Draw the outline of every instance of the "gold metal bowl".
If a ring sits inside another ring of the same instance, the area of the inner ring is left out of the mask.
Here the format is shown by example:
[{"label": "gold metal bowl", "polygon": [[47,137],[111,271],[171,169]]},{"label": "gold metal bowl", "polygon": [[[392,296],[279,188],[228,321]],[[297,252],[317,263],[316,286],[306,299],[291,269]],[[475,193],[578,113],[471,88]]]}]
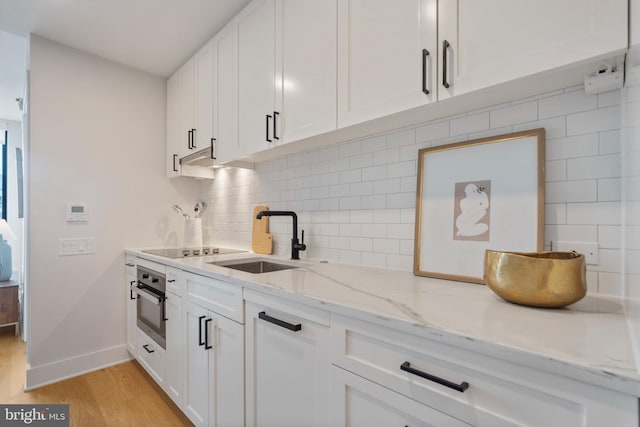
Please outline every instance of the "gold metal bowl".
[{"label": "gold metal bowl", "polygon": [[572,252],[551,252],[531,253],[509,252],[485,250],[484,283],[499,296],[510,302],[523,305],[550,308],[558,308],[577,302],[587,294],[585,256]]}]

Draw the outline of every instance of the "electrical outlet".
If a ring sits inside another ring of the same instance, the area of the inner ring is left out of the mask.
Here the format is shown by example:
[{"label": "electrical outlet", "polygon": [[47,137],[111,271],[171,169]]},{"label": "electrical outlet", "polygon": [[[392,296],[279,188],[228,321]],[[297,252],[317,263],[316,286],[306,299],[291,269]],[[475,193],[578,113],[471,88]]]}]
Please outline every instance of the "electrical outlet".
[{"label": "electrical outlet", "polygon": [[593,265],[598,265],[598,246],[597,242],[584,242],[562,241],[552,241],[552,250],[562,252],[576,252],[584,255],[586,264]]},{"label": "electrical outlet", "polygon": [[96,239],[93,237],[89,238],[79,238],[65,239],[63,238],[59,239],[59,256],[63,256],[85,254],[92,254],[96,252]]}]

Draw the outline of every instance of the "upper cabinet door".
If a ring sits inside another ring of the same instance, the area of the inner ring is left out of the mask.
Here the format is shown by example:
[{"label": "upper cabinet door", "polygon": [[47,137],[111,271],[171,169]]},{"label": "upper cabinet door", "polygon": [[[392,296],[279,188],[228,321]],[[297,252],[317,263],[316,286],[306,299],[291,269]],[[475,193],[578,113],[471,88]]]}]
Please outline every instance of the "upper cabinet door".
[{"label": "upper cabinet door", "polygon": [[213,43],[209,42],[196,54],[195,59],[196,89],[195,94],[195,103],[196,131],[192,145],[195,150],[199,150],[209,147],[213,137],[214,99],[214,57],[215,51]]},{"label": "upper cabinet door", "polygon": [[435,88],[437,37],[437,5],[435,0],[347,0],[339,2],[338,10],[338,127],[343,127],[423,105],[436,99]]},{"label": "upper cabinet door", "polygon": [[279,138],[275,143],[286,143],[324,133],[336,129],[336,97],[337,25],[337,0],[283,0],[277,3],[276,40],[276,77],[277,81],[276,108],[278,115],[277,127],[275,136]]},{"label": "upper cabinet door", "polygon": [[237,15],[234,21],[236,33],[238,62],[238,139],[241,155],[253,153],[269,148],[268,142],[273,139],[273,120],[275,105],[275,0],[263,0],[254,2]]},{"label": "upper cabinet door", "polygon": [[213,40],[215,56],[214,61],[214,128],[213,135],[215,139],[214,148],[214,156],[217,164],[238,157],[239,151],[237,133],[236,97],[235,99],[237,85],[235,59],[235,50],[233,26],[228,24],[224,29],[217,34]]},{"label": "upper cabinet door", "polygon": [[166,169],[168,177],[180,176],[180,172],[179,155],[180,153],[178,144],[181,139],[182,132],[180,130],[179,118],[180,116],[180,96],[179,92],[180,88],[180,76],[178,71],[167,80],[166,89],[166,156]]},{"label": "upper cabinet door", "polygon": [[183,65],[179,71],[180,79],[179,110],[180,133],[178,145],[179,157],[182,157],[191,153],[194,148],[195,116],[195,77],[194,60],[192,57],[188,62]]},{"label": "upper cabinet door", "polygon": [[542,0],[537,1],[519,0],[506,1],[498,0],[487,0],[480,2],[472,0],[440,0],[438,4],[439,10],[439,57],[438,98],[442,99],[495,85],[581,61],[623,52],[627,46],[627,0]]}]

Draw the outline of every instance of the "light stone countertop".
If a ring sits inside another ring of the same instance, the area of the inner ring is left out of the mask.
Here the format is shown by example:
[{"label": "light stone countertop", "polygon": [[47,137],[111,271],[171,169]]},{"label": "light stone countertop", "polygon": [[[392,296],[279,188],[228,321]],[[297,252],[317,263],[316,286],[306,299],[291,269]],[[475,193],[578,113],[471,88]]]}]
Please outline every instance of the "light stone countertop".
[{"label": "light stone countertop", "polygon": [[407,272],[331,263],[321,263],[310,260],[294,261],[268,256],[275,261],[299,265],[300,268],[260,274],[253,274],[214,265],[209,262],[241,258],[266,257],[248,252],[239,254],[173,259],[155,256],[132,249],[126,253],[194,273],[229,282],[327,310],[516,363],[630,394],[640,396],[640,367],[636,365],[630,334],[624,310],[625,300],[591,294],[577,303],[563,309],[546,309],[521,306],[509,303],[499,298],[487,287],[481,285],[416,276]]}]

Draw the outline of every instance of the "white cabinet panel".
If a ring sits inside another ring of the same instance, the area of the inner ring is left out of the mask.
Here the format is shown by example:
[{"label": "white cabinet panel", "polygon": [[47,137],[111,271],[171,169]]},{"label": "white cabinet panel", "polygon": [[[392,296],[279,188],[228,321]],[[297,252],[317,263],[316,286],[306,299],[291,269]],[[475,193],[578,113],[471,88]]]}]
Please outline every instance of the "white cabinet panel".
[{"label": "white cabinet panel", "polygon": [[365,426],[369,427],[384,426],[440,427],[464,427],[469,425],[448,415],[389,390],[339,368],[332,367],[332,391],[333,427],[348,427]]},{"label": "white cabinet panel", "polygon": [[242,325],[210,311],[192,302],[187,304],[185,315],[186,319],[186,341],[185,346],[186,362],[185,382],[186,380],[184,412],[196,426],[244,426],[244,329]]},{"label": "white cabinet panel", "polygon": [[259,0],[252,3],[236,17],[235,22],[238,62],[238,137],[240,150],[242,155],[260,151],[268,147],[268,141],[272,140],[275,94],[275,0]]},{"label": "white cabinet panel", "polygon": [[136,287],[137,279],[136,275],[128,274],[127,275],[127,319],[127,329],[126,334],[127,344],[127,348],[129,352],[133,357],[137,356],[136,338],[137,324],[137,300],[138,296],[134,289]]},{"label": "white cabinet panel", "polygon": [[180,125],[178,139],[178,152],[180,158],[192,152],[194,143],[195,115],[195,92],[196,88],[195,73],[195,62],[193,57],[188,62],[184,64],[178,72],[180,77],[179,80],[179,121]]},{"label": "white cabinet panel", "polygon": [[[592,0],[587,2],[580,0],[547,0],[535,1],[517,0],[508,2],[493,0],[479,2],[471,0],[442,0],[438,2],[439,30],[439,60],[444,59],[443,43],[448,42],[449,46],[446,51],[447,65],[447,75],[443,74],[444,63],[439,66],[439,87],[438,98],[443,99],[589,59],[621,53],[627,46],[627,2],[622,0]],[[450,85],[447,90],[442,84],[444,77]]]},{"label": "white cabinet panel", "polygon": [[337,0],[283,0],[277,14],[281,22],[276,24],[276,71],[276,110],[281,113],[277,122],[279,139],[274,141],[276,145],[291,142],[330,131],[336,129],[336,114],[337,8]]},{"label": "white cabinet panel", "polygon": [[194,150],[200,150],[210,146],[213,135],[214,105],[214,59],[215,51],[213,43],[209,42],[195,55],[195,68],[196,80],[195,103],[195,129],[196,129],[192,146]]},{"label": "white cabinet panel", "polygon": [[[263,427],[306,426],[329,426],[329,349],[328,345],[329,333],[328,327],[310,320],[299,305],[292,306],[293,310],[289,310],[286,303],[249,302],[249,297],[246,303],[247,319],[246,324],[247,426]],[[298,330],[291,330],[281,324],[272,323],[279,321],[301,326]],[[269,320],[260,317],[267,315]]]},{"label": "white cabinet panel", "polygon": [[237,110],[236,105],[237,81],[235,61],[235,46],[233,26],[229,24],[214,37],[213,42],[215,47],[214,74],[214,123],[215,152],[216,162],[221,163],[239,157],[239,150],[237,132]]},{"label": "white cabinet panel", "polygon": [[177,72],[167,80],[166,89],[166,133],[166,169],[168,177],[180,176],[180,171],[179,159],[180,151],[178,145],[179,139],[181,134],[180,129],[180,74]]},{"label": "white cabinet panel", "polygon": [[[343,127],[426,104],[436,99],[434,86],[437,48],[437,6],[435,0],[403,0],[390,2],[386,0],[346,0],[339,3],[338,20],[338,127]],[[425,56],[424,49],[430,53]]]},{"label": "white cabinet panel", "polygon": [[166,370],[165,391],[178,406],[182,409],[183,387],[183,355],[184,343],[182,298],[171,294],[167,294],[167,298],[165,302],[166,306],[166,360],[167,366]]}]

